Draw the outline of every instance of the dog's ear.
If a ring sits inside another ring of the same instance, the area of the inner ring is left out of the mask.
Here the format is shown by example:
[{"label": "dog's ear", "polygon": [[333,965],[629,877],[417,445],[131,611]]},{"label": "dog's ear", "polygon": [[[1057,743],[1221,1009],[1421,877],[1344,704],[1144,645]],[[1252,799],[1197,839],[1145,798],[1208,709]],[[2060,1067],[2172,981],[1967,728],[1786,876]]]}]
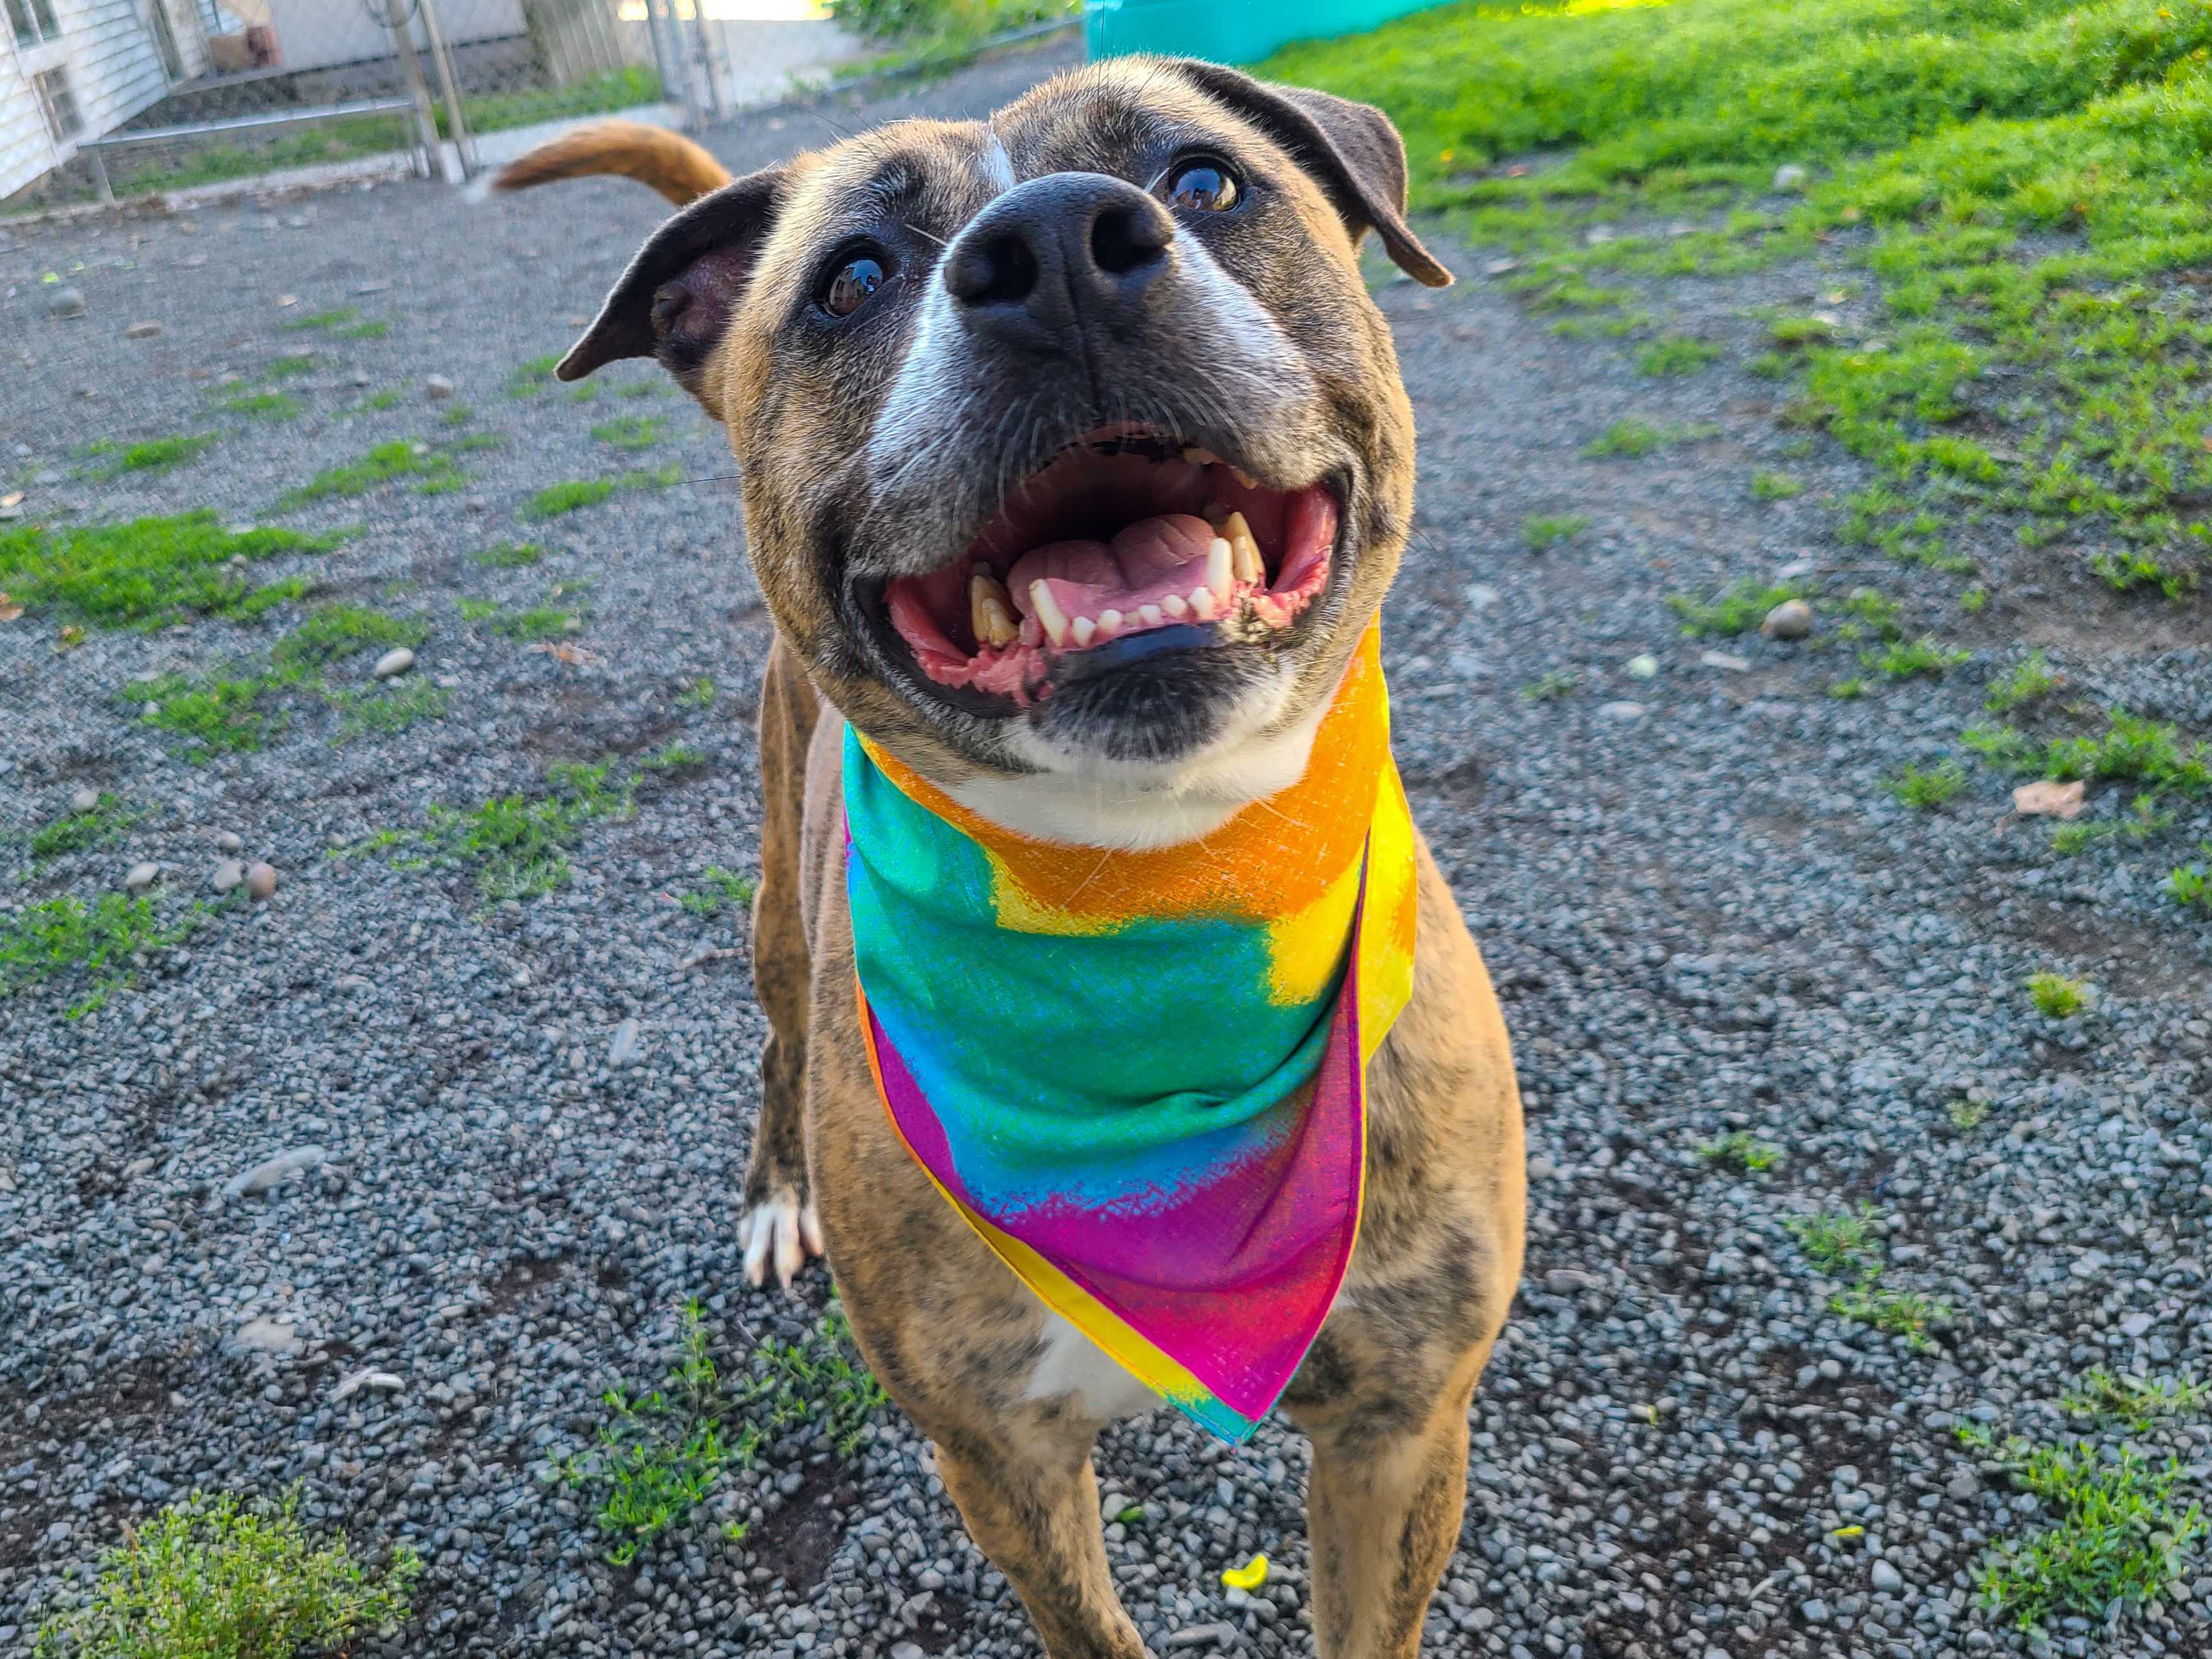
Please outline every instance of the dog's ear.
[{"label": "dog's ear", "polygon": [[1371,228],[1396,265],[1425,285],[1440,288],[1451,284],[1453,276],[1425,248],[1404,222],[1408,175],[1403,141],[1387,115],[1372,106],[1303,88],[1262,82],[1234,69],[1197,60],[1185,60],[1178,67],[1204,91],[1262,129],[1286,148],[1328,195],[1355,241]]},{"label": "dog's ear", "polygon": [[615,360],[652,356],[720,420],[713,388],[703,384],[701,372],[746,287],[790,180],[787,168],[773,167],[745,175],[702,198],[665,222],[642,246],[609,295],[594,322],[558,364],[555,374],[563,381],[578,380]]}]

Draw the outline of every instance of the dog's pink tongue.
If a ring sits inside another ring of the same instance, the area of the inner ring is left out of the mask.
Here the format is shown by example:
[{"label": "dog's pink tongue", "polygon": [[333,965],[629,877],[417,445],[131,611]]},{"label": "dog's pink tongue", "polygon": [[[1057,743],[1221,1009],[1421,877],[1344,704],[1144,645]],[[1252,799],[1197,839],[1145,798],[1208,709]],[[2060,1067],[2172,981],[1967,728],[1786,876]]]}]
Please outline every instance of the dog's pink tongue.
[{"label": "dog's pink tongue", "polygon": [[[1014,563],[1006,580],[1014,604],[1025,617],[1040,617],[1050,627],[1080,617],[1097,621],[1110,611],[1133,620],[1147,606],[1158,606],[1172,598],[1181,602],[1206,580],[1209,547],[1217,534],[1203,518],[1170,513],[1127,526],[1109,544],[1089,540],[1060,542],[1033,550]],[[1033,588],[1042,581],[1050,605],[1041,607]]]}]

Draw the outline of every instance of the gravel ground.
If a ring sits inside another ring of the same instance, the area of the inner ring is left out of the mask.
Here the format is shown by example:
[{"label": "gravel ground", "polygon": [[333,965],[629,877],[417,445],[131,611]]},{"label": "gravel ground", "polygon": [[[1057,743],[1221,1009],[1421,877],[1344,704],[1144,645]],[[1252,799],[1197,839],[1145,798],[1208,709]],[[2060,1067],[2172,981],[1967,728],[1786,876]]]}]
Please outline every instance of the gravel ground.
[{"label": "gravel ground", "polygon": [[[228,520],[359,528],[337,552],[271,567],[430,626],[413,673],[450,693],[443,718],[344,739],[342,714],[300,695],[264,749],[197,763],[132,716],[140,678],[264,655],[283,621],[108,634],[59,653],[51,617],[1,625],[0,907],[110,889],[151,860],[165,915],[204,894],[226,834],[279,872],[273,898],[222,910],[94,1014],[64,1019],[69,991],[24,992],[0,1006],[0,1650],[11,1650],[118,1524],[191,1487],[304,1488],[312,1516],[425,1555],[416,1618],[392,1655],[1035,1654],[1007,1587],[968,1545],[919,1439],[888,1409],[849,1458],[805,1427],[723,1479],[702,1517],[619,1569],[553,1462],[592,1440],[605,1389],[657,1382],[694,1297],[725,1364],[811,1328],[827,1295],[817,1273],[797,1304],[744,1287],[734,1225],[760,1039],[737,915],[685,908],[708,867],[752,868],[757,799],[748,724],[769,629],[743,561],[720,439],[676,396],[508,395],[516,365],[563,347],[657,215],[645,191],[610,182],[477,207],[409,185],[0,239],[5,467],[34,514],[216,508]],[[1789,568],[1835,592],[1864,580],[1933,618],[1957,590],[1841,544],[1834,499],[1863,480],[1827,441],[1784,459],[1783,392],[1744,373],[1763,307],[1806,307],[1845,263],[1650,289],[1644,304],[1730,347],[1728,363],[1680,380],[1639,377],[1632,344],[1557,338],[1462,248],[1462,287],[1439,295],[1379,278],[1423,425],[1422,526],[1388,617],[1402,770],[1490,960],[1517,1042],[1534,1176],[1524,1297],[1478,1396],[1466,1538],[1429,1625],[1437,1654],[1894,1656],[2024,1650],[2024,1639],[1972,1609],[1968,1569],[2036,1518],[1954,1427],[2060,1437],[2059,1395],[2087,1368],[2212,1374],[2203,1231],[2212,1208],[2212,936],[2154,890],[2189,837],[2054,862],[1986,770],[1943,812],[1896,805],[1885,780],[1953,746],[1990,674],[2036,641],[2095,700],[2212,729],[2212,663],[2198,611],[2114,605],[1990,535],[1994,603],[1964,625],[1972,665],[1839,702],[1825,688],[1850,667],[1826,610],[1808,642],[1685,640],[1662,600]],[[1099,1454],[1121,1589],[1156,1650],[1307,1653],[1301,1443],[1271,1425],[1236,1453],[1164,1417],[1117,1427]],[[586,826],[569,884],[534,902],[488,902],[465,871],[331,851],[542,781],[549,766],[610,760],[638,781],[634,813]],[[1953,1304],[1929,1352],[1838,1316],[1787,1221],[1866,1200],[1881,1212],[1890,1285]],[[739,166],[892,114],[981,112],[1061,59],[1063,46],[827,114],[757,116],[717,141]],[[273,515],[276,495],[380,441],[496,433],[457,491],[383,490]],[[2176,1602],[2111,1631],[2054,1626],[2053,1651],[2201,1655],[2212,1642],[2212,1561]],[[117,841],[34,864],[24,838],[89,786],[140,814]],[[222,431],[198,461],[146,480],[94,477],[87,442]],[[535,525],[516,510],[547,483],[675,465],[685,479]],[[223,380],[306,350],[296,421],[211,414]],[[1580,459],[1579,447],[1623,416],[1717,429],[1639,459]],[[556,584],[583,626],[532,647],[456,604],[538,605]],[[2043,969],[2091,981],[2092,1012],[2046,1020],[2020,988]],[[2212,1427],[2183,1417],[2135,1438],[2212,1474]],[[1760,1175],[1707,1163],[1698,1146],[1740,1128],[1782,1151]],[[392,326],[376,339],[283,330],[284,319],[349,305]],[[622,455],[589,428],[629,413],[671,417],[661,444]],[[1263,1549],[1276,1566],[1260,1593],[1224,1591],[1218,1572]],[[1532,554],[1522,520],[1586,514],[1572,541]],[[1809,486],[1794,501],[1754,501],[1749,474],[1783,465]],[[470,556],[526,537],[546,548],[534,568],[486,568]],[[87,317],[51,320],[49,270],[83,293]],[[253,1193],[235,1178],[288,1151],[296,1166]],[[700,751],[672,771],[639,767],[672,741]],[[372,652],[331,670],[366,684]]]}]

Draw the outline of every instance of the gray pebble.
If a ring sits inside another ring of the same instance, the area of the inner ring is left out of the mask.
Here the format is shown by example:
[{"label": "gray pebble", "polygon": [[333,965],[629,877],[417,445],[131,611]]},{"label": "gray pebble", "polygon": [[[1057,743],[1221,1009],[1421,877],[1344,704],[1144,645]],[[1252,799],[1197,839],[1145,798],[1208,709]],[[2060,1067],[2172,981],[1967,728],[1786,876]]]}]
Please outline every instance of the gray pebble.
[{"label": "gray pebble", "polygon": [[245,869],[241,861],[234,858],[223,860],[216,864],[210,877],[210,885],[217,893],[227,893],[241,884],[245,879]]},{"label": "gray pebble", "polygon": [[216,836],[215,843],[218,852],[227,855],[234,855],[242,852],[244,844],[242,838],[234,832],[224,831]]},{"label": "gray pebble", "polygon": [[441,374],[433,374],[427,377],[423,383],[425,396],[434,402],[451,398],[456,389],[454,381],[447,376]]},{"label": "gray pebble", "polygon": [[1769,638],[1785,641],[1795,641],[1806,637],[1811,631],[1814,617],[1813,609],[1805,600],[1792,599],[1777,605],[1770,610],[1761,623],[1761,632]]},{"label": "gray pebble", "polygon": [[81,814],[89,812],[96,809],[100,802],[100,792],[87,786],[76,790],[70,798],[69,807],[71,813]]},{"label": "gray pebble", "polygon": [[80,318],[86,314],[87,306],[82,292],[74,287],[64,286],[56,289],[48,295],[47,308],[50,315],[58,319]]},{"label": "gray pebble", "polygon": [[386,652],[375,662],[373,672],[374,678],[380,680],[394,678],[407,672],[416,664],[416,653],[406,647],[398,647]]},{"label": "gray pebble", "polygon": [[149,887],[161,877],[160,865],[151,861],[143,861],[133,866],[126,873],[124,882],[124,888],[129,891],[142,891]]}]

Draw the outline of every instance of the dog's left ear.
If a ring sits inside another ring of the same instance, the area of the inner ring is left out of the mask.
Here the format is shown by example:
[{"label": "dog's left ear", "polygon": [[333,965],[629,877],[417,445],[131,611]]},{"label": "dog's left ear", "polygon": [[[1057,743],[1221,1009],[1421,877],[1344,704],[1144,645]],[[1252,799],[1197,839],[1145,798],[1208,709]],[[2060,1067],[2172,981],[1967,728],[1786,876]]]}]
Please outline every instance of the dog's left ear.
[{"label": "dog's left ear", "polygon": [[666,221],[641,248],[604,303],[596,320],[557,365],[555,374],[563,381],[580,379],[611,361],[653,356],[719,420],[722,417],[714,387],[706,384],[702,370],[750,280],[760,251],[773,227],[789,179],[788,169],[778,166],[746,175],[703,197]]},{"label": "dog's left ear", "polygon": [[1375,107],[1306,88],[1263,82],[1231,68],[1193,59],[1177,64],[1201,89],[1266,131],[1289,150],[1326,191],[1355,241],[1370,228],[1397,266],[1426,286],[1450,286],[1454,276],[1425,247],[1404,222],[1408,175],[1403,142],[1388,116]]}]

